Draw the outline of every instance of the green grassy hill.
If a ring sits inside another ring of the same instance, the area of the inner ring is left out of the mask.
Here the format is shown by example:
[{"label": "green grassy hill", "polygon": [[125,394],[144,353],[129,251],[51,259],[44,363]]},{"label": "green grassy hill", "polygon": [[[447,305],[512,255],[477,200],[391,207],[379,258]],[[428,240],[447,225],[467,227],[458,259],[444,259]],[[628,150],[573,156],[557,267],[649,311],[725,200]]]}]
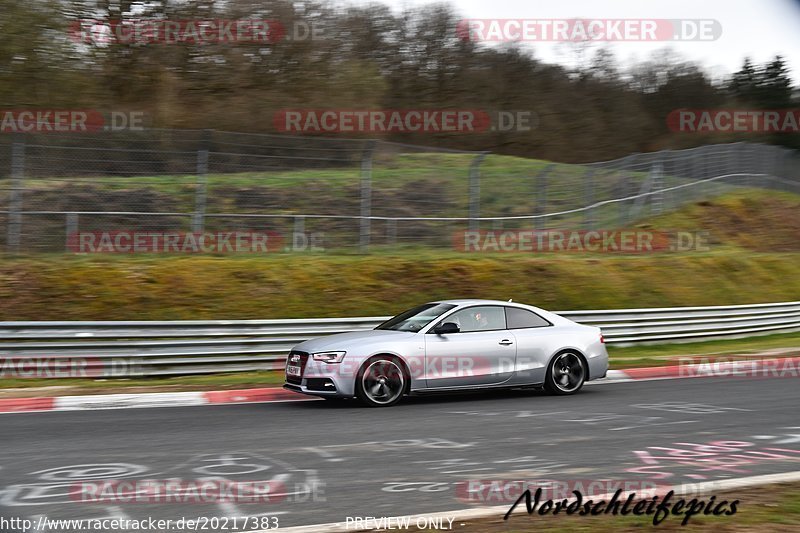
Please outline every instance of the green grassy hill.
[{"label": "green grassy hill", "polygon": [[413,248],[365,255],[281,254],[266,256],[167,256],[163,255],[101,256],[41,255],[3,259],[0,265],[0,320],[137,319],[219,319],[386,315],[427,300],[458,297],[509,298],[556,310],[625,307],[738,304],[800,299],[799,195],[750,191],[746,194],[730,194],[642,222],[639,227],[710,231],[712,245],[710,251],[640,255],[499,253],[474,254]]}]

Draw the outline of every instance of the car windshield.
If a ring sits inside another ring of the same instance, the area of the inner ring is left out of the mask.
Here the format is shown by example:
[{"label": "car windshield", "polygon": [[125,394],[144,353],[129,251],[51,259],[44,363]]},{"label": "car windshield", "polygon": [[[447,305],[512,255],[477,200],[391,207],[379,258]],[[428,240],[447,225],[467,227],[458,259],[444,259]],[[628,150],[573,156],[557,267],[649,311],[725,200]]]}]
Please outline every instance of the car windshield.
[{"label": "car windshield", "polygon": [[415,332],[420,330],[446,312],[454,308],[456,305],[439,303],[429,303],[411,309],[400,314],[377,326],[375,329],[382,330],[410,331]]}]

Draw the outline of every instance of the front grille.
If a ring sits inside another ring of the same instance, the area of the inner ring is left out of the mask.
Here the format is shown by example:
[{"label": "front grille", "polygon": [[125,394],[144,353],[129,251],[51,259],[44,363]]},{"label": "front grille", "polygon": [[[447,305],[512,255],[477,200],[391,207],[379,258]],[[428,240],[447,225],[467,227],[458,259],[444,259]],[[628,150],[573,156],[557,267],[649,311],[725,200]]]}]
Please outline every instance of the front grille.
[{"label": "front grille", "polygon": [[[302,380],[302,376],[304,372],[309,356],[309,354],[305,352],[297,351],[292,350],[289,354],[287,358],[287,366],[291,365],[300,366],[301,376],[291,376],[286,373],[286,382],[296,384],[301,384]],[[299,361],[292,361],[294,356],[299,356]]]}]

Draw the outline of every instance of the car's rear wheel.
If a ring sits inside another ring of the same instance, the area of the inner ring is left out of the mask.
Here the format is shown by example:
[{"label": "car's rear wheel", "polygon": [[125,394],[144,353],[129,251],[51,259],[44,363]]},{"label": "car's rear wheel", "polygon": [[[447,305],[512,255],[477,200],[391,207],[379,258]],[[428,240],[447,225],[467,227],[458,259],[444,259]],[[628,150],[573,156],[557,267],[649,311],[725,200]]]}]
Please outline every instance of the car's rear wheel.
[{"label": "car's rear wheel", "polygon": [[553,358],[548,368],[545,381],[545,387],[551,394],[564,395],[573,394],[579,391],[585,382],[587,373],[586,366],[581,357],[576,353],[571,351],[562,353]]},{"label": "car's rear wheel", "polygon": [[375,407],[384,407],[396,404],[402,397],[405,392],[407,378],[401,364],[394,358],[386,356],[379,356],[368,361],[357,375],[356,392],[359,399],[368,406]]}]

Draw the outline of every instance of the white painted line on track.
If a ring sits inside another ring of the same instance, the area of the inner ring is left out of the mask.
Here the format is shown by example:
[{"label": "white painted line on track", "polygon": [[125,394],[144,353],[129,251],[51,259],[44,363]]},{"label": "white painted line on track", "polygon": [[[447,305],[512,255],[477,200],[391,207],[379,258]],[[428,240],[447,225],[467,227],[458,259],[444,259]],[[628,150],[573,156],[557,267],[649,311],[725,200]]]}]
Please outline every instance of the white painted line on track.
[{"label": "white painted line on track", "polygon": [[205,405],[209,403],[202,392],[175,392],[169,393],[123,394],[68,396],[56,397],[54,401],[54,410],[70,411],[77,410],[114,409],[156,407],[170,407],[176,405],[187,406]]},{"label": "white painted line on track", "polygon": [[[800,471],[793,471],[784,473],[763,475],[706,482],[690,483],[684,483],[685,490],[681,490],[676,487],[675,494],[680,495],[686,493],[707,493],[711,491],[719,492],[764,485],[779,483],[796,482],[800,481]],[[447,524],[447,520],[462,521],[503,516],[509,510],[511,503],[500,506],[484,507],[454,510],[447,512],[437,512],[389,517],[396,524],[400,520],[409,520],[414,525],[417,519],[441,519]],[[348,525],[344,521],[312,525],[281,528],[281,533],[338,533],[352,531],[372,531],[378,528],[355,527],[352,523]],[[598,500],[611,498],[614,494],[607,494],[592,497]],[[272,533],[273,530],[257,530],[249,533]],[[410,528],[406,531],[414,530]]]}]

